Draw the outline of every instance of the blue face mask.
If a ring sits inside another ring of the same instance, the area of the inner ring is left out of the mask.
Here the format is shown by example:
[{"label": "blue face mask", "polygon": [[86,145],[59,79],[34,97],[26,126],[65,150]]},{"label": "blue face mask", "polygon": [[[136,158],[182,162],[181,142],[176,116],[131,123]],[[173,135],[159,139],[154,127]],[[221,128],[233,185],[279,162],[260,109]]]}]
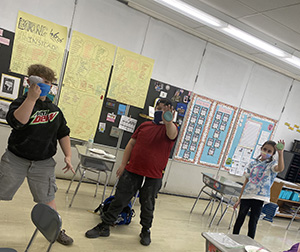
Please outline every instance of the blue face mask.
[{"label": "blue face mask", "polygon": [[49,92],[51,88],[51,86],[44,83],[37,83],[37,84],[40,88],[41,89],[41,93],[40,96],[46,96]]},{"label": "blue face mask", "polygon": [[265,159],[269,159],[272,155],[268,153],[262,151],[261,154],[261,156]]},{"label": "blue face mask", "polygon": [[161,111],[155,111],[154,116],[154,121],[153,119],[154,123],[158,124],[162,121],[162,117],[163,111],[159,110]]}]

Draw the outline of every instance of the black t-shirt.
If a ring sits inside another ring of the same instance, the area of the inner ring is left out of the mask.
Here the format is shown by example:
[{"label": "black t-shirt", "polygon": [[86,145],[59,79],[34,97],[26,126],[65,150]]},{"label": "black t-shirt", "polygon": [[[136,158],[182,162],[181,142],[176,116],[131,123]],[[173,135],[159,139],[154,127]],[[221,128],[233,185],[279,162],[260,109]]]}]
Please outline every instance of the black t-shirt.
[{"label": "black t-shirt", "polygon": [[14,111],[25,101],[27,93],[25,95],[13,101],[10,106],[6,118],[9,125],[13,128],[8,141],[8,149],[16,155],[29,160],[42,160],[47,159],[55,155],[57,150],[57,140],[58,140],[70,134],[70,130],[66,124],[66,121],[61,110],[46,97],[45,101],[38,99],[36,102],[29,120],[25,125],[19,122],[14,116]]}]

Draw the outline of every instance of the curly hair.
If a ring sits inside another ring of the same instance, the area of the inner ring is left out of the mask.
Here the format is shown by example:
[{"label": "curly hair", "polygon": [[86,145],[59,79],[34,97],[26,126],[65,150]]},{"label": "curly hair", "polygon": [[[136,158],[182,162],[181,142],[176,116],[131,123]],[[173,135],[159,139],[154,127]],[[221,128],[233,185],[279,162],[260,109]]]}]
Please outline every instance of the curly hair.
[{"label": "curly hair", "polygon": [[28,72],[27,70],[28,76],[29,76],[33,75],[41,77],[47,80],[52,82],[56,80],[54,71],[48,67],[45,66],[41,64],[33,64],[28,67]]}]

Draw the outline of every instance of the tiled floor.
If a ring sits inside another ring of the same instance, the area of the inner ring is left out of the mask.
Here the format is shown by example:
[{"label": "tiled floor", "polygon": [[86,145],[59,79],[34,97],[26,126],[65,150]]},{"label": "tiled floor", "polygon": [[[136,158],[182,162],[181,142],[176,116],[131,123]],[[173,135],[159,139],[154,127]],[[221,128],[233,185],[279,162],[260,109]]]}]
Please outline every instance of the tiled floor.
[{"label": "tiled floor", "polygon": [[[153,251],[157,252],[180,251],[205,251],[205,241],[200,232],[208,231],[228,233],[232,232],[228,228],[232,211],[230,209],[218,228],[214,223],[209,230],[208,226],[210,219],[208,214],[201,215],[203,210],[207,203],[205,200],[200,200],[196,206],[193,213],[190,215],[190,211],[195,199],[182,197],[159,194],[156,204],[155,217],[152,230],[152,243],[148,248],[140,245],[138,236],[140,231],[139,218],[139,203],[137,202],[134,207],[136,214],[129,226],[119,226],[112,228],[110,237],[106,238],[87,239],[84,235],[86,231],[96,225],[100,220],[99,216],[88,211],[96,208],[100,202],[102,187],[98,192],[98,197],[93,197],[95,185],[86,183],[82,184],[78,194],[71,208],[68,207],[75,185],[74,183],[68,196],[65,192],[70,181],[57,179],[57,183],[59,189],[56,195],[56,200],[58,209],[63,221],[63,227],[67,232],[75,241],[73,245],[68,247],[55,243],[50,251],[78,251],[89,252],[108,251],[112,252],[123,251]],[[12,247],[19,251],[24,251],[34,230],[30,217],[31,210],[35,203],[33,202],[26,181],[17,193],[13,201],[6,202],[4,201],[0,202],[0,247]],[[274,252],[287,250],[294,244],[300,241],[299,221],[294,222],[288,231],[285,230],[288,223],[288,219],[275,218],[273,223],[261,220],[259,223],[256,238],[257,241]],[[40,233],[35,240],[30,251],[35,252],[45,251],[48,244]],[[240,234],[246,234],[247,230],[247,223],[245,223]],[[110,187],[106,196],[110,193]]]}]

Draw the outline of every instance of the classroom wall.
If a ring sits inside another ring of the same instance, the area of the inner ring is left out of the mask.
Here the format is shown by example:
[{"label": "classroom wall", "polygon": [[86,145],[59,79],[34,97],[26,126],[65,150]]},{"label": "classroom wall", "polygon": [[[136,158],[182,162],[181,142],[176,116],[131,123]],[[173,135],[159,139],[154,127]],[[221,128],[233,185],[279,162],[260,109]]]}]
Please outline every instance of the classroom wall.
[{"label": "classroom wall", "polygon": [[[73,29],[131,51],[154,59],[155,63],[152,77],[157,80],[192,91],[198,94],[275,119],[279,120],[274,139],[286,139],[286,150],[291,149],[293,139],[300,139],[300,134],[291,130],[285,125],[287,121],[294,124],[300,124],[298,117],[300,110],[298,95],[300,91],[300,83],[287,76],[283,75],[194,36],[130,8],[119,2],[111,0],[92,0],[88,1],[78,0],[77,6],[73,0],[60,1],[56,0],[49,1],[43,0],[28,0],[25,5],[22,0],[4,0],[1,5],[0,28],[15,31],[17,12],[20,10],[68,27],[72,25],[72,18],[74,14]],[[201,172],[217,173],[217,169],[175,161],[170,159],[164,176],[162,192],[180,195],[196,196],[203,184]],[[119,165],[123,154],[122,150],[101,145],[100,147],[105,149],[117,156],[117,162],[111,177],[111,185],[116,181],[115,172]],[[57,162],[56,173],[57,177],[70,178],[70,173],[64,174],[61,169],[64,165],[62,152],[59,148],[55,158]],[[2,154],[5,150],[10,129],[6,126],[0,125],[0,150]],[[72,162],[75,168],[79,160],[74,146],[72,150],[73,155]],[[242,178],[229,175],[225,170],[219,173],[236,181],[242,181]],[[282,112],[284,105],[286,109]]]}]

